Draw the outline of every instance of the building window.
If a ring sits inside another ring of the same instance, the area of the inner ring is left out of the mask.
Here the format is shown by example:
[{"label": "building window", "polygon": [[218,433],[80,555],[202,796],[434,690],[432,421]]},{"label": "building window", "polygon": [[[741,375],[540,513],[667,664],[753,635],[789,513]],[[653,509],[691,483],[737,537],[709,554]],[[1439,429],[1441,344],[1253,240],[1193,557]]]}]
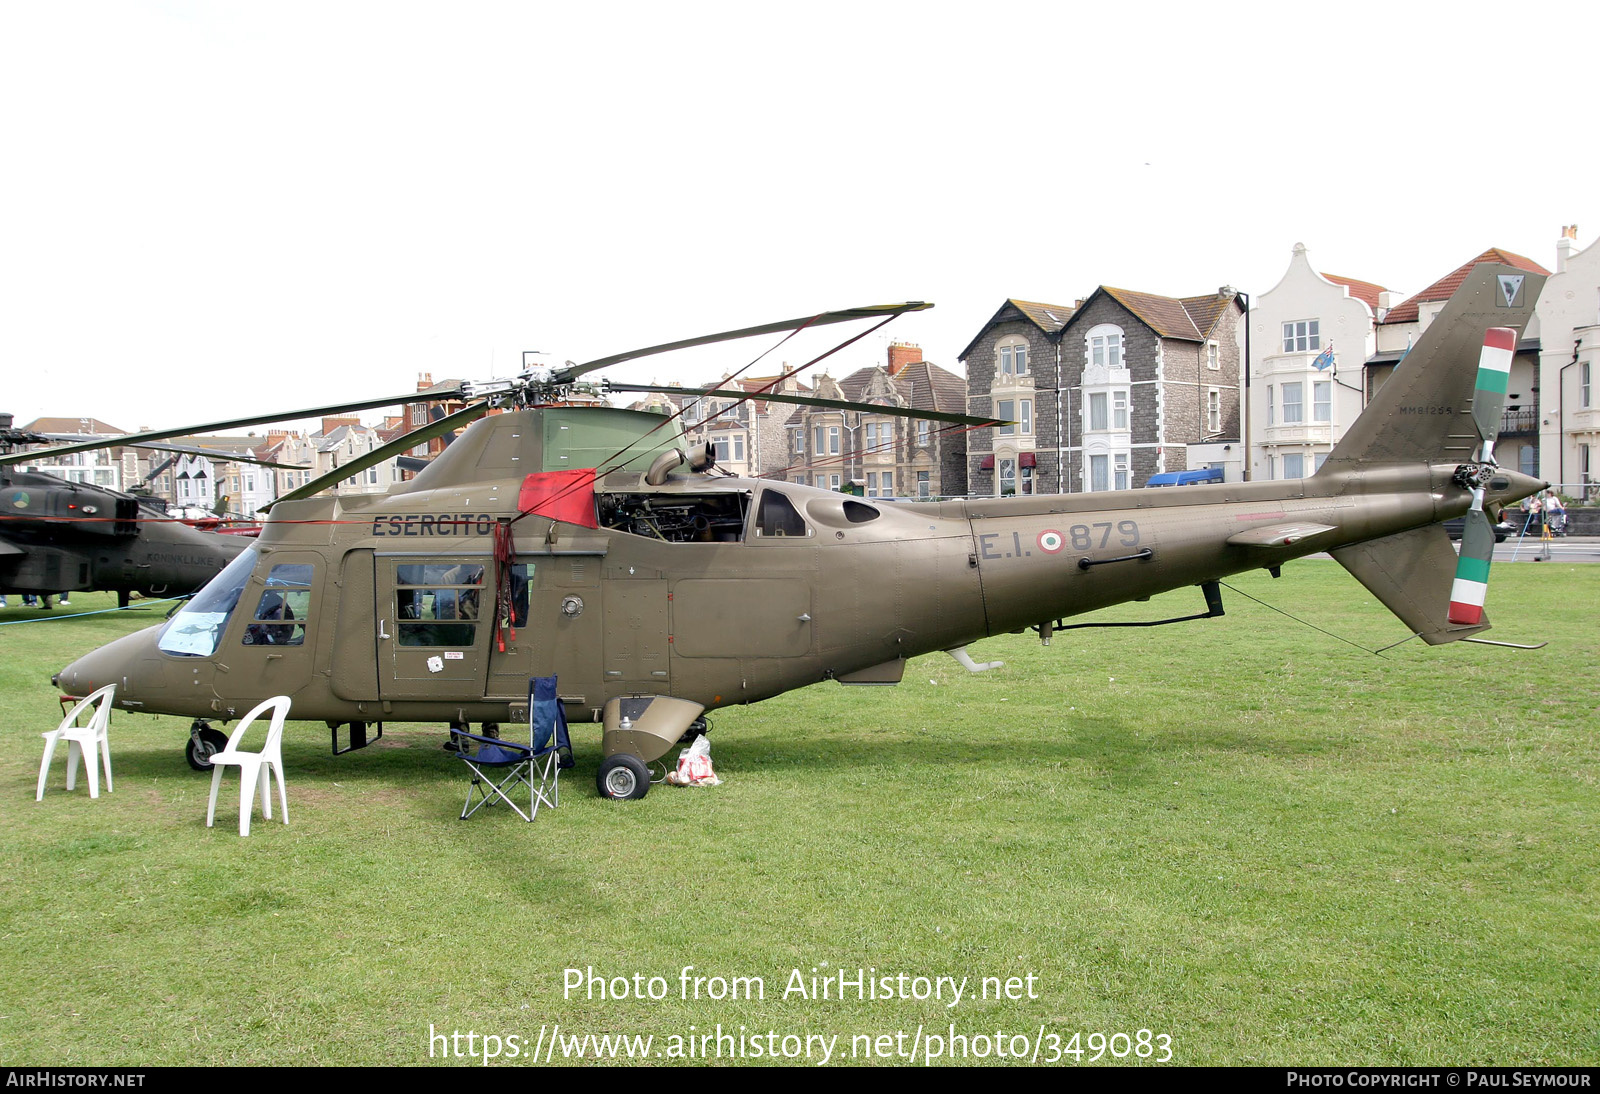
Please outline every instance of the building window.
[{"label": "building window", "polygon": [[1220,347],[1218,341],[1212,340],[1207,343],[1207,368],[1211,370],[1220,370]]},{"label": "building window", "polygon": [[1089,487],[1091,491],[1104,491],[1109,489],[1109,456],[1102,454],[1098,454],[1090,456],[1090,482]]},{"label": "building window", "polygon": [[1221,392],[1219,388],[1209,388],[1207,392],[1207,434],[1216,435],[1221,433],[1222,412],[1221,407]]},{"label": "building window", "polygon": [[739,462],[744,461],[744,438],[742,434],[719,437],[713,442],[715,457],[719,463],[726,464],[730,461]]},{"label": "building window", "polygon": [[1128,389],[1117,389],[1107,392],[1091,392],[1086,399],[1089,421],[1088,430],[1104,430],[1108,429],[1125,430],[1129,428],[1129,407],[1130,397]]},{"label": "building window", "polygon": [[1282,458],[1284,479],[1299,479],[1304,477],[1304,455],[1300,453],[1285,453]]},{"label": "building window", "polygon": [[1319,320],[1313,319],[1283,323],[1283,353],[1313,352],[1321,350]]},{"label": "building window", "polygon": [[828,428],[828,453],[834,455],[840,454],[840,428],[836,426],[832,426]]},{"label": "building window", "polygon": [[1314,381],[1313,386],[1313,421],[1320,423],[1331,423],[1331,381]]},{"label": "building window", "polygon": [[1123,356],[1123,334],[1120,329],[1113,327],[1097,328],[1089,333],[1090,364],[1107,368],[1121,368]]},{"label": "building window", "polygon": [[1034,492],[1034,484],[1035,468],[1025,466],[1020,469],[1021,473],[1021,493],[1025,495],[1032,495]]},{"label": "building window", "polygon": [[931,473],[927,471],[920,471],[916,473],[917,475],[917,496],[921,498],[927,498],[931,496]]},{"label": "building window", "polygon": [[[1270,426],[1275,424],[1276,418],[1274,390],[1273,385],[1266,385],[1267,423]],[[1273,476],[1269,473],[1269,479]]]},{"label": "building window", "polygon": [[[1283,412],[1283,424],[1299,424],[1303,422],[1303,385],[1299,382],[1282,384]],[[1286,474],[1285,477],[1300,477],[1299,475],[1290,476]]]},{"label": "building window", "polygon": [[804,454],[804,431],[800,429],[793,430],[793,450],[796,456],[800,456]]},{"label": "building window", "polygon": [[1591,371],[1591,362],[1586,360],[1579,363],[1579,407],[1587,408],[1592,406]]},{"label": "building window", "polygon": [[878,424],[874,422],[870,422],[865,424],[866,451],[871,452],[876,450],[879,442],[878,429]]},{"label": "building window", "polygon": [[1027,348],[1025,344],[1010,343],[999,347],[999,374],[1004,378],[1027,376]]},{"label": "building window", "polygon": [[885,497],[894,497],[894,472],[885,470],[882,474],[882,492],[880,496]]},{"label": "building window", "polygon": [[1024,435],[1031,435],[1033,431],[1032,418],[1032,400],[1019,400],[1020,419],[1020,432]]},{"label": "building window", "polygon": [[916,442],[918,446],[925,447],[930,443],[931,423],[925,420],[917,421],[917,440]]},{"label": "building window", "polygon": [[1116,453],[1113,458],[1114,482],[1114,489],[1125,490],[1129,488],[1129,453]]},{"label": "building window", "polygon": [[878,474],[875,472],[868,472],[866,477],[867,481],[867,497],[878,497]]},{"label": "building window", "polygon": [[1320,470],[1327,459],[1328,453],[1320,452],[1314,455],[1313,466],[1314,472]]},{"label": "building window", "polygon": [[1000,496],[1006,496],[1015,495],[1017,488],[1017,461],[1013,458],[1002,458],[997,461],[998,474],[997,479],[998,492]]},{"label": "building window", "polygon": [[1016,430],[1015,421],[1015,400],[999,400],[996,417],[1009,423],[998,428],[998,436],[1013,436]]},{"label": "building window", "polygon": [[833,474],[829,476],[829,482],[828,487],[830,490],[837,491],[840,489],[840,484],[841,478],[839,474]]}]

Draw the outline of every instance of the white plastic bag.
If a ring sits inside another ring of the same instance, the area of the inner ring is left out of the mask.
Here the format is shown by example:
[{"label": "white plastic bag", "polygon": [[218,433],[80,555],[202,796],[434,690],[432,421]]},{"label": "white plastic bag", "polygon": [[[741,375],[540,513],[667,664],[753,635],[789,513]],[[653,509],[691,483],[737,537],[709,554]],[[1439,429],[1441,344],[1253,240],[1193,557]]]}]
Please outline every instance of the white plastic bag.
[{"label": "white plastic bag", "polygon": [[711,760],[709,740],[704,734],[694,740],[689,747],[680,752],[677,769],[667,780],[670,784],[684,786],[719,786],[722,781],[714,772]]}]

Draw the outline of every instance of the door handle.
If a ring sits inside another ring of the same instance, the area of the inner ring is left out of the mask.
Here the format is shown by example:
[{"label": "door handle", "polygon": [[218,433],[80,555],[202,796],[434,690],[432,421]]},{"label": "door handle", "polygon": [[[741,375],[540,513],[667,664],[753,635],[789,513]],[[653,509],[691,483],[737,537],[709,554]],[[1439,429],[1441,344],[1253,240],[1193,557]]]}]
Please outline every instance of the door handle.
[{"label": "door handle", "polygon": [[377,639],[385,640],[391,637],[385,630],[386,619],[379,619]]}]

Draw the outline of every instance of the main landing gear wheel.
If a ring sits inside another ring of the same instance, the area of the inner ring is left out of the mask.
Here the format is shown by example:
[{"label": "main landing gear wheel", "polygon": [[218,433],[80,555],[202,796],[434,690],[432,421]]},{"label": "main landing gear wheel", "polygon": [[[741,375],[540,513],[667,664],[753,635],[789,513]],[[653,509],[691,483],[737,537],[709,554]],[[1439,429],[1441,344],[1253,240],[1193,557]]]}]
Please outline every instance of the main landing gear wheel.
[{"label": "main landing gear wheel", "polygon": [[191,736],[185,747],[186,760],[191,768],[198,771],[209,771],[211,767],[210,757],[215,753],[224,749],[228,740],[227,736],[203,721],[196,721],[191,728]]},{"label": "main landing gear wheel", "polygon": [[597,785],[601,796],[616,800],[642,799],[648,792],[651,781],[649,769],[642,759],[632,754],[620,753],[602,760],[597,773]]}]

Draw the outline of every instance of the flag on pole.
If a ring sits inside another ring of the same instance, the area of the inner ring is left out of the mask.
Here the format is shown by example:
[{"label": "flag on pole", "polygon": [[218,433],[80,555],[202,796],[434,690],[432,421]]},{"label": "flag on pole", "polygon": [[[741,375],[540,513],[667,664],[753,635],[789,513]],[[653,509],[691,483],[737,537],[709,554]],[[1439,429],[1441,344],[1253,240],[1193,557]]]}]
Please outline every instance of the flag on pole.
[{"label": "flag on pole", "polygon": [[1331,343],[1312,361],[1312,367],[1318,370],[1324,370],[1331,366],[1334,362],[1333,351],[1333,347]]}]

